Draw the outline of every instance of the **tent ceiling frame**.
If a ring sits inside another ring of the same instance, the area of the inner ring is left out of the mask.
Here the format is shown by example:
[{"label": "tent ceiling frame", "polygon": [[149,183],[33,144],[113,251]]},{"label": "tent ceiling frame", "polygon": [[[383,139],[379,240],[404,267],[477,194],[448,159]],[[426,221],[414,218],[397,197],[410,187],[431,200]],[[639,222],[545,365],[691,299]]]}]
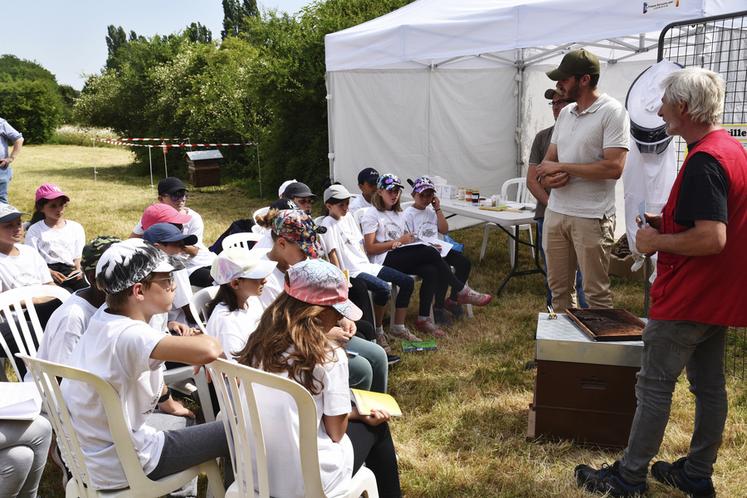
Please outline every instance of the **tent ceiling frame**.
[{"label": "tent ceiling frame", "polygon": [[[639,54],[651,51],[658,47],[658,39],[647,37],[644,32],[639,35],[605,39],[600,41],[592,42],[571,42],[552,47],[528,47],[514,50],[518,57],[514,59],[494,53],[485,53],[474,55],[465,55],[453,57],[429,64],[422,63],[418,61],[412,61],[435,69],[477,57],[482,59],[520,68],[524,68],[530,65],[538,64],[559,55],[564,54],[571,50],[583,47],[594,47],[625,52],[625,55],[618,57],[599,57],[602,61],[612,64]],[[522,55],[528,51],[533,53],[528,57]]]}]

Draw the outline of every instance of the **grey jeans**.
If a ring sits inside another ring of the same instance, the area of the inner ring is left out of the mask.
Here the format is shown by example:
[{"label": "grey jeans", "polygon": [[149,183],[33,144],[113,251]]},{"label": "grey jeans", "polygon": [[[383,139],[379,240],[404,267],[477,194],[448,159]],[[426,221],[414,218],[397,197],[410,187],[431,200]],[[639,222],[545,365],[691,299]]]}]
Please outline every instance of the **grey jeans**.
[{"label": "grey jeans", "polygon": [[47,455],[52,437],[52,428],[48,421],[42,416],[37,416],[33,421],[20,421],[0,420],[0,497],[8,497],[31,498],[36,497],[38,487],[47,459]]},{"label": "grey jeans", "polygon": [[646,481],[649,462],[658,452],[670,414],[672,395],[679,375],[685,367],[690,387],[696,401],[694,431],[692,436],[685,470],[688,475],[694,478],[711,477],[721,442],[728,409],[725,385],[724,364],[726,327],[683,321],[664,321],[650,320],[643,332],[644,346],[641,369],[638,374],[636,388],[637,406],[627,447],[621,462],[621,476],[632,484]]}]

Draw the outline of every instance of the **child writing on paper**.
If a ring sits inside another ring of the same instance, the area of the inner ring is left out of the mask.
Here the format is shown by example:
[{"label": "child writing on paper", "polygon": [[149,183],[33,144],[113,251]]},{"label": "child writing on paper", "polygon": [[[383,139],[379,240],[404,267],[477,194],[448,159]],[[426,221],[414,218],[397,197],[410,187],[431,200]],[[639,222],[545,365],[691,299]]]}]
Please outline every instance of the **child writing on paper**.
[{"label": "child writing on paper", "polygon": [[[439,235],[446,235],[449,229],[448,222],[440,207],[440,201],[436,194],[434,185],[429,177],[423,176],[412,181],[408,180],[413,188],[412,193],[414,204],[405,210],[404,215],[408,230],[423,241],[440,247],[439,240]],[[455,275],[460,282],[467,282],[470,274],[471,264],[468,258],[462,254],[452,249],[443,258],[447,264],[454,268]],[[458,301],[459,289],[452,286],[449,297],[445,300],[445,308],[457,317],[463,314],[462,306]]]}]

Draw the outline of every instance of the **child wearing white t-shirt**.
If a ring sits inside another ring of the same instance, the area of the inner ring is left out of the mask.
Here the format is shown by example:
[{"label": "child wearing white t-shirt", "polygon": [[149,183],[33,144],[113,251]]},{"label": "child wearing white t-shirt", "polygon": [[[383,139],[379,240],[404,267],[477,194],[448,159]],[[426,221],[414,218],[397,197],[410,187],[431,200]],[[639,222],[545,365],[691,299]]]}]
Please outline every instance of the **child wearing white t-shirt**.
[{"label": "child wearing white t-shirt", "polygon": [[[457,299],[460,304],[486,305],[491,299],[491,295],[476,292],[456,277],[435,248],[420,241],[408,228],[400,203],[400,197],[403,186],[399,178],[392,174],[382,174],[378,180],[378,189],[372,199],[373,207],[367,209],[361,220],[361,225],[364,236],[364,245],[371,260],[396,269],[404,273],[418,275],[423,279],[420,290],[419,315],[416,321],[416,329],[442,338],[446,334],[437,324],[447,325],[451,323],[450,315],[445,308],[445,296],[449,287],[457,289]],[[435,323],[429,316],[432,303]]]},{"label": "child wearing white t-shirt", "polygon": [[[35,248],[19,243],[23,237],[22,213],[11,205],[0,203],[0,292],[21,287],[45,284],[53,284],[52,277],[46,264]],[[34,305],[41,324],[44,326],[55,308],[61,303],[57,300],[39,302]],[[11,331],[11,326],[7,320],[0,319],[0,331],[10,349],[11,356],[19,351]],[[14,358],[17,367],[22,376],[26,373],[25,363]],[[0,347],[0,358],[5,358],[5,353]]]},{"label": "child wearing white t-shirt", "polygon": [[31,219],[31,223],[26,234],[25,243],[35,248],[44,259],[49,268],[54,281],[58,285],[72,291],[88,287],[80,267],[80,260],[85,240],[85,231],[79,223],[65,218],[65,210],[70,200],[68,196],[56,185],[46,182],[35,191],[35,211]]},{"label": "child wearing white t-shirt", "polygon": [[[171,361],[200,365],[213,361],[223,353],[217,339],[204,335],[183,337],[165,334],[150,327],[147,322],[156,314],[165,313],[171,306],[174,293],[173,267],[164,253],[141,239],[130,239],[112,245],[103,253],[96,266],[96,284],[106,292],[106,307],[101,307],[91,319],[88,327],[75,348],[70,362],[71,366],[88,370],[110,383],[120,396],[134,447],[144,471],[149,478],[156,480],[218,457],[229,457],[229,451],[222,422],[214,422],[174,430],[160,431],[147,424],[146,419],[158,404],[170,398],[163,381],[163,362]],[[77,381],[64,380],[61,390],[73,418],[83,454],[86,458],[92,483],[100,489],[120,489],[128,485],[106,422],[106,414],[100,399],[90,385]]]},{"label": "child wearing white t-shirt", "polygon": [[[259,325],[237,358],[239,363],[287,377],[306,388],[311,394],[316,404],[317,426],[317,445],[322,483],[326,496],[338,496],[348,491],[352,476],[364,463],[375,474],[380,497],[401,497],[396,454],[387,422],[390,417],[384,410],[373,410],[370,416],[362,416],[351,405],[347,374],[347,358],[339,343],[330,340],[329,331],[335,328],[342,316],[354,322],[362,316],[362,311],[348,299],[348,283],[342,271],[324,260],[308,259],[288,268],[285,290],[265,312]],[[295,404],[287,395],[279,396],[276,390],[254,388],[263,424],[273,429],[265,433],[265,443],[267,451],[270,495],[292,498],[304,498],[304,486],[300,467],[292,462],[298,462],[298,412]]]},{"label": "child wearing white t-shirt", "polygon": [[[440,200],[435,194],[435,187],[430,178],[424,176],[415,179],[415,181],[407,180],[413,188],[412,195],[414,200],[414,204],[405,209],[404,216],[408,230],[417,236],[419,240],[426,241],[437,246],[441,236],[447,234],[449,228],[447,220],[440,207]],[[452,248],[443,259],[452,267],[458,280],[467,283],[472,265],[466,256]],[[458,289],[452,286],[449,297],[445,301],[445,308],[455,316],[459,317],[463,315],[462,305],[458,303]]]},{"label": "child wearing white t-shirt", "polygon": [[[96,286],[93,285],[74,292],[51,316],[44,329],[44,333],[37,351],[37,358],[65,365],[69,364],[72,352],[89,324],[91,318],[105,302],[106,294]],[[120,240],[114,237],[106,236],[101,236],[94,239],[82,248],[81,268],[87,280],[95,283],[95,268],[100,257],[107,248]],[[26,380],[31,380],[27,374]]]},{"label": "child wearing white t-shirt", "polygon": [[348,271],[351,278],[361,280],[373,295],[375,327],[376,327],[377,342],[386,349],[383,328],[383,317],[390,294],[390,282],[398,287],[393,325],[395,329],[405,329],[404,323],[411,295],[414,289],[414,280],[408,275],[389,267],[370,262],[363,246],[363,236],[353,215],[349,213],[350,193],[343,185],[335,184],[326,189],[323,195],[326,209],[329,213],[320,224],[328,229],[322,238],[329,253],[330,262],[342,269]]},{"label": "child wearing white t-shirt", "polygon": [[215,298],[208,304],[207,334],[219,339],[227,357],[231,358],[246,345],[247,339],[256,327],[264,308],[256,297],[261,295],[267,278],[277,266],[277,262],[263,259],[241,247],[233,247],[225,250],[214,260],[211,270],[211,275],[215,283],[220,286]]},{"label": "child wearing white t-shirt", "polygon": [[[186,206],[188,195],[187,187],[178,177],[166,177],[158,182],[158,204],[163,204],[169,206],[185,217],[184,221],[179,222],[182,226],[182,230],[185,235],[193,235],[197,238],[195,243],[184,247],[190,257],[186,262],[189,278],[192,285],[204,288],[212,285],[209,272],[214,256],[208,249],[204,243],[203,237],[204,233],[204,223],[200,214]],[[142,237],[145,230],[154,223],[148,213],[144,212],[143,216],[133,229],[131,237]],[[154,222],[173,222],[170,220],[162,219]]]}]

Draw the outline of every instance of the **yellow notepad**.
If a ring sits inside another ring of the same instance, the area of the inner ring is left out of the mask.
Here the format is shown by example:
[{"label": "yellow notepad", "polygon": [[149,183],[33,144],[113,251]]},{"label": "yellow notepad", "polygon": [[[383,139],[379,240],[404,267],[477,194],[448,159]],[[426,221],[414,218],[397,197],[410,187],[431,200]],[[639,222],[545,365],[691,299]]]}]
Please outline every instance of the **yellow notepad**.
[{"label": "yellow notepad", "polygon": [[364,415],[371,415],[371,409],[380,409],[386,411],[392,416],[402,416],[402,412],[397,402],[392,396],[388,394],[355,389],[350,389],[354,397],[356,406],[359,414]]}]

